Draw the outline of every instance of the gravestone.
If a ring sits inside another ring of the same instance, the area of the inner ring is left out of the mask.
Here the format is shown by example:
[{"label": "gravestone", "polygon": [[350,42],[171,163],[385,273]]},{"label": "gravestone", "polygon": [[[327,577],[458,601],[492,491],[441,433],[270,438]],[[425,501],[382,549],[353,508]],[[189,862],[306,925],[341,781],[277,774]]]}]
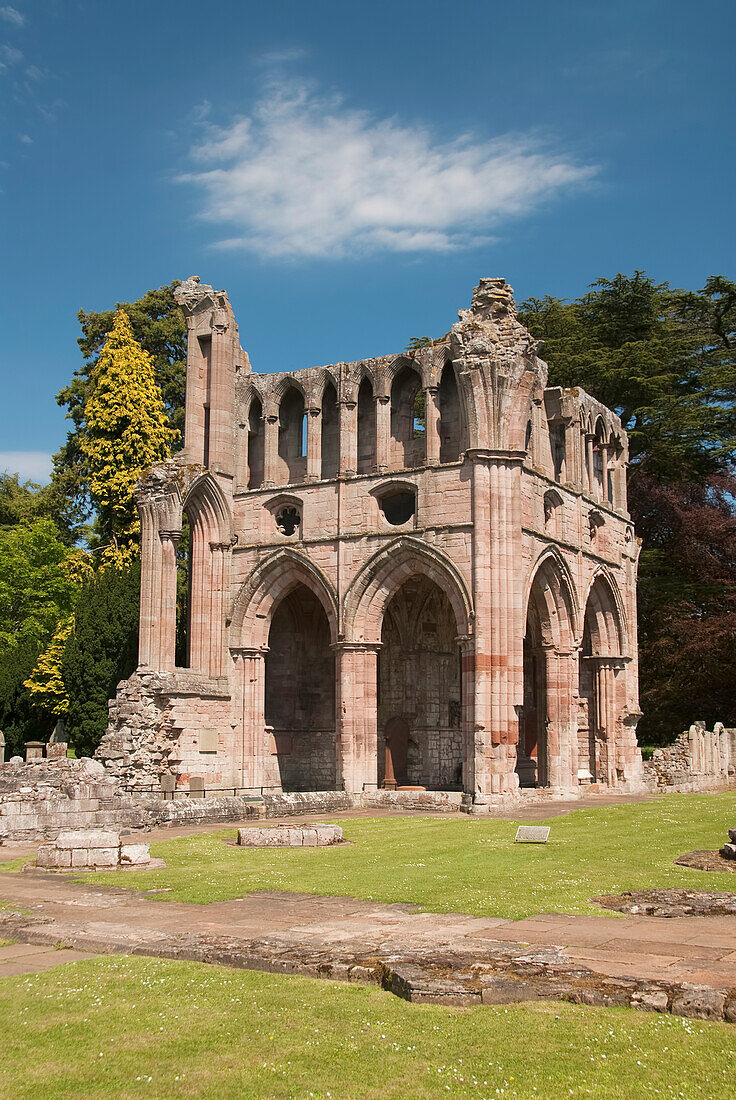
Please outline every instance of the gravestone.
[{"label": "gravestone", "polygon": [[173,800],[176,786],[176,776],[169,773],[161,776],[160,781],[160,787],[163,799],[166,800]]},{"label": "gravestone", "polygon": [[191,776],[189,780],[189,789],[190,797],[204,797],[205,793],[204,788],[204,778],[197,776]]},{"label": "gravestone", "polygon": [[519,826],[515,838],[515,843],[547,843],[550,832],[550,827],[544,826]]},{"label": "gravestone", "polygon": [[26,762],[43,759],[45,745],[43,742],[35,741],[31,741],[26,743],[25,747],[26,751]]},{"label": "gravestone", "polygon": [[4,735],[1,729],[0,731],[0,764],[3,764],[5,761],[5,754],[6,744]]}]

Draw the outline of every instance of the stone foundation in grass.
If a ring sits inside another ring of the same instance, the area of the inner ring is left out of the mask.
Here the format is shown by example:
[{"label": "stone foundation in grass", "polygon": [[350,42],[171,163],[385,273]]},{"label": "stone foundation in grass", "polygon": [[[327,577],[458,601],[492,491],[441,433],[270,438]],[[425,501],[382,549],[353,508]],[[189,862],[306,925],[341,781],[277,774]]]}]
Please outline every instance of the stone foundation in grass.
[{"label": "stone foundation in grass", "polygon": [[342,842],[343,836],[340,826],[318,823],[301,826],[279,825],[271,826],[255,826],[238,829],[238,845],[249,847],[307,847],[333,845]]},{"label": "stone foundation in grass", "polygon": [[148,843],[130,842],[120,837],[119,833],[105,830],[66,830],[61,832],[53,843],[41,845],[37,851],[36,868],[47,870],[108,869],[131,867],[142,868],[162,867],[163,860],[151,859]]}]

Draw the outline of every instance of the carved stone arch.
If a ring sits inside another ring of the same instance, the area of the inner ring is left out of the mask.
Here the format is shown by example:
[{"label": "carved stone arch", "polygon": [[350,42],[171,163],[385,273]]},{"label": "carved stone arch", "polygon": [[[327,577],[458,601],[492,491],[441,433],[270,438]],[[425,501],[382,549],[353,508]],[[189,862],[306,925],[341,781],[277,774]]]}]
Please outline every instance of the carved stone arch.
[{"label": "carved stone arch", "polygon": [[231,647],[263,648],[267,647],[271,619],[274,609],[291,590],[302,584],[312,592],[324,609],[330,629],[331,644],[337,642],[338,603],[334,588],[325,574],[304,555],[290,548],[285,548],[269,555],[257,564],[238,592],[233,603],[229,635]]},{"label": "carved stone arch", "polygon": [[548,547],[538,557],[530,573],[525,592],[526,621],[535,598],[537,611],[543,612],[540,624],[545,644],[553,645],[558,649],[568,649],[573,646],[578,635],[578,626],[580,611],[576,595],[576,587],[569,567],[564,558],[555,547]]},{"label": "carved stone arch", "polygon": [[616,581],[605,567],[601,566],[593,573],[586,595],[584,617],[581,625],[583,631],[588,628],[593,656],[623,656],[627,654],[628,638],[628,627],[625,609]]},{"label": "carved stone arch", "polygon": [[348,641],[380,644],[384,610],[388,602],[401,585],[414,574],[424,575],[436,583],[450,601],[457,623],[458,635],[465,636],[472,632],[473,616],[472,603],[464,580],[450,559],[437,550],[410,536],[400,536],[375,554],[364,566],[350,585],[343,602],[343,619],[345,636]]},{"label": "carved stone arch", "polygon": [[313,383],[310,387],[305,401],[309,407],[320,408],[323,400],[325,391],[329,384],[333,386],[337,395],[339,388],[339,380],[335,373],[327,368],[322,368],[318,373]]},{"label": "carved stone arch", "polygon": [[307,392],[304,386],[295,374],[284,374],[275,382],[271,389],[272,395],[279,405],[288,391],[293,388],[298,391],[306,403],[307,399]]},{"label": "carved stone arch", "polygon": [[205,472],[190,485],[183,500],[183,509],[193,526],[201,525],[206,531],[210,541],[230,545],[233,537],[233,521],[229,502],[222,489],[211,473]]},{"label": "carved stone arch", "polygon": [[538,381],[538,374],[530,367],[523,374],[517,386],[517,392],[509,402],[501,426],[501,438],[499,446],[507,446],[513,450],[526,450],[525,439],[527,425],[532,416],[532,408],[533,400]]},{"label": "carved stone arch", "polygon": [[387,364],[384,373],[384,380],[386,387],[386,392],[390,394],[395,378],[405,368],[412,370],[418,375],[422,386],[425,385],[421,364],[417,363],[414,357],[406,353],[402,353],[394,358],[391,362]]}]

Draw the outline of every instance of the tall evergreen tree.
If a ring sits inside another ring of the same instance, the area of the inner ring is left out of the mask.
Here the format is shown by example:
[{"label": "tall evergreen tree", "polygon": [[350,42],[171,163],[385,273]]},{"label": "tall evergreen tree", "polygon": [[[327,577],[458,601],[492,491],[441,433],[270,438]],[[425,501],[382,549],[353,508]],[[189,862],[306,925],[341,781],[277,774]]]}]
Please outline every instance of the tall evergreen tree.
[{"label": "tall evergreen tree", "polygon": [[84,430],[80,437],[80,449],[88,470],[90,495],[96,509],[99,532],[103,544],[102,561],[108,564],[129,562],[137,550],[140,526],[133,494],[134,486],[143,470],[168,456],[177,433],[168,426],[160,391],[155,381],[152,358],[136,341],[125,311],[119,310],[116,314],[112,330],[90,375],[91,391],[84,409]]},{"label": "tall evergreen tree", "polygon": [[65,719],[70,740],[78,755],[91,755],[97,747],[106,728],[108,716],[108,700],[114,697],[118,683],[134,671],[137,661],[140,564],[136,562],[123,568],[109,567],[97,573],[84,590],[76,612],[73,632],[65,646],[61,667],[64,686],[69,700]]},{"label": "tall evergreen tree", "polygon": [[184,424],[186,329],[183,313],[173,297],[177,282],[149,291],[133,303],[118,303],[115,309],[98,312],[79,310],[78,317],[83,332],[78,342],[85,360],[68,385],[57,394],[57,402],[68,409],[67,415],[73,425],[62,448],[55,454],[51,490],[56,509],[72,541],[82,533],[92,511],[89,489],[89,473],[81,446],[85,430],[85,407],[92,390],[90,377],[113,325],[116,311],[122,309],[129,318],[136,340],[152,357],[156,381],[160,388],[169,425],[182,436]]}]

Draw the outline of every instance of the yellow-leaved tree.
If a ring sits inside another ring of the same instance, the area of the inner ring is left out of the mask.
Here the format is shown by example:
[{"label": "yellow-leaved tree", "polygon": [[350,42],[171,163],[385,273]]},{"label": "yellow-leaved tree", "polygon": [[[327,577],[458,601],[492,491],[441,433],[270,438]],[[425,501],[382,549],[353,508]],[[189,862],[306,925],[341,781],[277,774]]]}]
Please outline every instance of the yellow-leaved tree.
[{"label": "yellow-leaved tree", "polygon": [[133,494],[135,485],[142,471],[169,456],[171,447],[178,434],[168,426],[162,396],[154,377],[153,359],[136,340],[128,317],[123,310],[117,310],[111,331],[91,374],[92,391],[85,405],[83,429],[80,434],[80,447],[87,466],[90,494],[97,513],[97,523],[103,546],[100,564],[124,567],[138,554],[140,526]]},{"label": "yellow-leaved tree", "polygon": [[43,709],[58,717],[64,716],[68,710],[69,700],[62,677],[61,665],[65,647],[74,625],[74,617],[70,617],[59,622],[50,642],[39,657],[31,675],[24,683],[34,703]]}]

